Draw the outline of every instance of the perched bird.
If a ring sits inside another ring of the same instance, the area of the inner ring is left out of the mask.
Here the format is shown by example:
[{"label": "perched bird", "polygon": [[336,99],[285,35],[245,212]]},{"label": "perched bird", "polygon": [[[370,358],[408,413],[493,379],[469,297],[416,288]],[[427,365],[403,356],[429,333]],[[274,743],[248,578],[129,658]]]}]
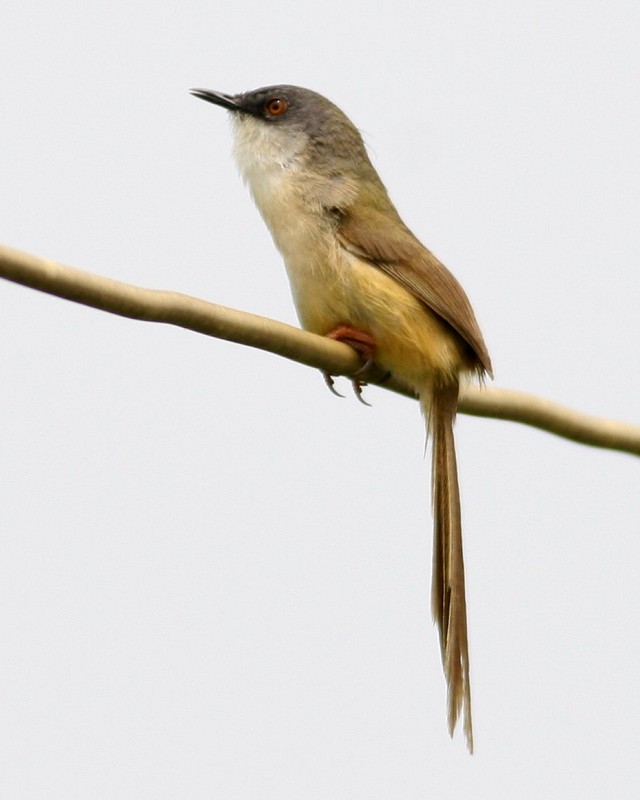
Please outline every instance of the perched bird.
[{"label": "perched bird", "polygon": [[234,153],[241,172],[285,262],[299,319],[304,329],[348,343],[358,351],[367,365],[373,362],[413,389],[420,397],[432,448],[432,495],[434,522],[432,612],[439,630],[444,671],[448,689],[448,724],[451,735],[462,709],[468,750],[473,750],[466,607],[460,503],[453,431],[461,377],[469,375],[481,379],[492,371],[490,358],[469,300],[457,280],[403,223],[369,158],[359,131],[341,110],[323,96],[298,86],[276,85],[234,95],[194,88],[191,94],[229,110],[235,134]]}]

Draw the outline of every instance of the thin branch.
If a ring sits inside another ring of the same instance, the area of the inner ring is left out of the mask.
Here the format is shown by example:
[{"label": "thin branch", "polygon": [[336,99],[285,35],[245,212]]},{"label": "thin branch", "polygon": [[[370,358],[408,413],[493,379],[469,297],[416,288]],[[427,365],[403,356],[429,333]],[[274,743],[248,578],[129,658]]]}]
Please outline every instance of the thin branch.
[{"label": "thin branch", "polygon": [[640,456],[640,426],[625,422],[598,417],[574,410],[553,401],[523,392],[492,387],[465,390],[460,400],[459,409],[469,415],[513,421],[535,427],[582,444],[625,452]]},{"label": "thin branch", "polygon": [[[145,289],[69,267],[0,245],[0,276],[28,287],[115,314],[139,320],[168,323],[210,336],[262,349],[334,375],[352,376],[361,365],[358,356],[346,345],[273,320],[211,303],[176,292]],[[462,413],[523,423],[581,443],[640,455],[640,426],[589,416],[536,396],[504,389],[466,387],[462,394],[459,408]],[[410,390],[391,380],[381,383],[373,378],[372,382],[408,396],[413,396]]]}]

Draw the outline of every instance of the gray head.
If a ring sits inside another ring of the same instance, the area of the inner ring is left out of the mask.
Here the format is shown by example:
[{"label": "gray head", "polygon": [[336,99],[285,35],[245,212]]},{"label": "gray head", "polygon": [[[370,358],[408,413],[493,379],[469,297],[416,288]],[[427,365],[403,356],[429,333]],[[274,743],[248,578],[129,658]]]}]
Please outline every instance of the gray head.
[{"label": "gray head", "polygon": [[332,172],[360,173],[372,170],[360,133],[349,119],[337,106],[321,95],[305,88],[289,85],[274,85],[235,95],[230,95],[203,89],[194,89],[190,92],[195,96],[220,106],[231,112],[237,131],[246,126],[250,129],[256,144],[267,138],[289,156],[305,153],[305,160],[308,165],[314,164]]}]

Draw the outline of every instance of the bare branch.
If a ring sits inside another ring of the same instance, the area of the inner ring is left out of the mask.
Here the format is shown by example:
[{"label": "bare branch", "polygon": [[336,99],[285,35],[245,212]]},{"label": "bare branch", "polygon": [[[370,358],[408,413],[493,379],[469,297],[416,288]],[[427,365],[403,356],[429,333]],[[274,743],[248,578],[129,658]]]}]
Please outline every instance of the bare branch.
[{"label": "bare branch", "polygon": [[553,401],[523,392],[492,387],[465,390],[460,401],[459,410],[469,415],[507,420],[532,426],[582,444],[621,451],[640,456],[640,426],[629,423],[593,416],[569,408]]},{"label": "bare branch", "polygon": [[[266,350],[335,375],[353,375],[361,365],[358,356],[347,345],[315,335],[277,321],[218,305],[176,292],[145,289],[69,267],[0,245],[0,276],[28,287],[105,311],[134,319],[172,324],[203,334]],[[459,409],[466,414],[508,420],[530,425],[581,443],[640,455],[640,426],[589,416],[536,396],[503,389],[466,387],[462,394]],[[412,397],[405,387],[391,380],[382,383],[374,379],[370,382]]]}]

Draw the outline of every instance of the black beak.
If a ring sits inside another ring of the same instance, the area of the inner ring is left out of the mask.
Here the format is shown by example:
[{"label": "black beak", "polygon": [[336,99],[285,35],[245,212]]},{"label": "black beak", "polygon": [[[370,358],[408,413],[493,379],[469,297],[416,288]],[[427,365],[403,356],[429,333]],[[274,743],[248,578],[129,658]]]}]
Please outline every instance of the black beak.
[{"label": "black beak", "polygon": [[194,96],[232,111],[240,111],[237,98],[229,95],[214,91],[203,89],[191,89],[190,93]]}]

